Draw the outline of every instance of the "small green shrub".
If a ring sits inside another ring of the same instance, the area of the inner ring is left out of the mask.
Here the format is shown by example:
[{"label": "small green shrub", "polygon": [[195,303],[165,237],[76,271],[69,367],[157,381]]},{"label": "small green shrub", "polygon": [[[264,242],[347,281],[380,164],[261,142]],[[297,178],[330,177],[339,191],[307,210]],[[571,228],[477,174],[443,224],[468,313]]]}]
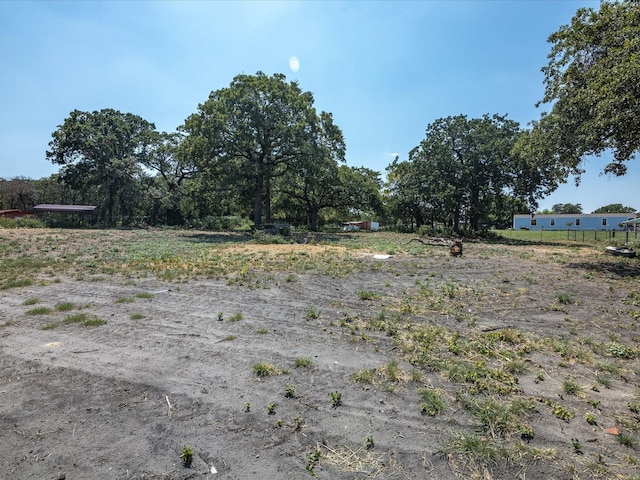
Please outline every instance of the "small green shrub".
[{"label": "small green shrub", "polygon": [[230,317],[228,321],[231,322],[237,322],[243,319],[243,315],[241,312],[237,312]]},{"label": "small green shrub", "polygon": [[145,315],[144,315],[140,313],[134,313],[130,315],[130,319],[135,320],[137,320],[145,318]]},{"label": "small green shrub", "polygon": [[286,398],[295,398],[295,393],[296,385],[292,384],[287,384],[285,388],[284,394]]},{"label": "small green shrub", "polygon": [[21,305],[27,306],[34,305],[40,303],[41,301],[39,298],[35,297],[34,298],[30,298],[21,303],[23,304]]},{"label": "small green shrub", "polygon": [[341,405],[342,405],[342,396],[341,392],[337,391],[333,391],[335,392],[329,392],[329,396],[332,402],[332,406],[334,409]]},{"label": "small green shrub", "polygon": [[185,445],[180,456],[182,463],[185,468],[191,468],[193,460],[193,452],[190,446],[189,445]]},{"label": "small green shrub", "polygon": [[559,302],[564,305],[572,304],[575,302],[574,301],[570,295],[571,294],[563,293],[557,293],[556,297],[558,301]]}]

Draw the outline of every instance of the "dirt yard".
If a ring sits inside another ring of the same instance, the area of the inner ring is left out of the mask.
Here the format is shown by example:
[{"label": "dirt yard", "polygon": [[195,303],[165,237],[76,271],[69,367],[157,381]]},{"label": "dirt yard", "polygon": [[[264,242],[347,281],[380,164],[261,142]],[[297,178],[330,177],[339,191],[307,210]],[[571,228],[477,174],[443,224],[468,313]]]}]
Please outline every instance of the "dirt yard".
[{"label": "dirt yard", "polygon": [[[465,243],[463,256],[453,259],[445,248],[412,244],[409,251],[404,236],[393,249],[348,248],[338,245],[256,245],[240,242],[224,246],[208,243],[206,231],[194,236],[200,257],[158,255],[145,269],[132,270],[134,255],[119,267],[104,262],[100,253],[109,248],[122,255],[133,241],[127,232],[88,238],[84,232],[0,230],[2,269],[14,268],[28,256],[44,259],[27,267],[36,281],[4,285],[0,298],[0,479],[238,479],[516,479],[639,478],[639,374],[640,270],[638,260],[609,257],[590,247]],[[159,264],[192,263],[201,273],[169,279]],[[248,267],[216,274],[202,270],[213,261],[235,261],[248,258]],[[85,256],[71,259],[62,246],[77,243]],[[194,460],[188,469],[180,462],[185,445],[191,448]],[[336,270],[326,270],[327,262],[337,262]]]}]

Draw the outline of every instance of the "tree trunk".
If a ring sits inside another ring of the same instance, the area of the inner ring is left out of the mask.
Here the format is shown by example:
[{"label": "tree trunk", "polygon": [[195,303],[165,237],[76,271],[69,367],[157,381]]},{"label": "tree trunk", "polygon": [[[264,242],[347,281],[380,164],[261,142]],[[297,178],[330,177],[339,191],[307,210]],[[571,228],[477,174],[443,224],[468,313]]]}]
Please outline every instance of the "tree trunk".
[{"label": "tree trunk", "polygon": [[254,196],[254,225],[262,225],[262,212],[263,198],[264,178],[263,174],[259,173],[256,179],[256,182]]}]

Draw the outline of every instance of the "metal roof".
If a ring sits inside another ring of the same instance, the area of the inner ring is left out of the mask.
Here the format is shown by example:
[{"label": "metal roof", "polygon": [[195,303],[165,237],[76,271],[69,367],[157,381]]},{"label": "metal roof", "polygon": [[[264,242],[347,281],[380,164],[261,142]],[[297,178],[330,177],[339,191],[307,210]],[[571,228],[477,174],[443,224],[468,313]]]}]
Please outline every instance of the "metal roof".
[{"label": "metal roof", "polygon": [[47,212],[56,213],[89,213],[93,212],[96,208],[96,206],[76,205],[68,205],[46,204],[42,204],[34,206],[34,213],[43,213]]}]

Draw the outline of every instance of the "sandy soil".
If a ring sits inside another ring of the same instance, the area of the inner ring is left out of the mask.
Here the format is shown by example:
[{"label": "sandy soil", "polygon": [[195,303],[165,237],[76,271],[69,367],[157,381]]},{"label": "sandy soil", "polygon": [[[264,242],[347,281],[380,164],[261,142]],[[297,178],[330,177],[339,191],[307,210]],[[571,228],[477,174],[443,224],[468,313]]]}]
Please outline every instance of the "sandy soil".
[{"label": "sandy soil", "polygon": [[[502,462],[476,468],[462,457],[442,453],[453,431],[474,431],[474,422],[455,402],[456,383],[446,382],[437,372],[423,371],[419,382],[399,381],[394,387],[354,382],[353,373],[397,360],[404,373],[414,369],[401,355],[393,339],[381,331],[349,329],[352,319],[364,320],[396,307],[420,279],[437,288],[454,282],[459,288],[456,299],[475,321],[468,325],[452,315],[437,313],[415,315],[412,322],[431,322],[468,333],[511,327],[536,337],[579,338],[605,343],[616,335],[620,342],[637,347],[630,316],[637,307],[627,301],[638,287],[638,261],[615,259],[571,248],[467,244],[462,258],[449,257],[445,249],[427,248],[419,255],[393,255],[386,260],[374,259],[370,252],[360,253],[370,267],[340,279],[313,274],[276,273],[259,289],[218,279],[202,279],[181,283],[164,282],[154,278],[126,279],[116,275],[100,282],[61,276],[61,281],[0,291],[0,479],[312,479],[310,468],[320,479],[593,478],[589,465],[605,457],[610,474],[639,475],[629,457],[637,457],[636,449],[623,447],[604,429],[615,426],[616,415],[627,411],[639,384],[637,359],[626,359],[621,373],[612,375],[609,388],[589,390],[594,368],[570,358],[533,352],[525,360],[531,367],[520,376],[520,386],[527,397],[559,399],[578,413],[571,422],[559,420],[542,408],[529,419],[536,433],[531,446],[556,449],[553,460]],[[452,393],[448,412],[434,417],[419,412],[419,387],[435,385]],[[607,420],[592,426],[583,420],[589,407],[584,397],[563,395],[562,382],[569,373],[583,383],[589,399],[599,401],[598,418]],[[82,309],[30,316],[25,301],[36,296],[43,307],[69,301]],[[41,329],[79,311],[107,320],[106,324],[92,327],[70,324]],[[257,362],[269,362],[283,373],[261,378],[253,372]],[[191,469],[182,466],[179,455],[187,444],[195,453]],[[293,246],[237,246],[243,251],[291,250]],[[569,294],[577,302],[557,307],[558,292]],[[378,297],[362,301],[358,291],[377,291]],[[329,392],[341,392],[342,404],[334,407]],[[299,358],[311,358],[311,367],[295,367]],[[309,252],[329,246],[294,246]],[[296,385],[292,398],[285,396],[286,385]],[[581,452],[571,447],[573,439],[581,439]],[[309,459],[317,449],[322,453],[317,463]],[[539,371],[545,371],[545,382],[535,381]],[[375,442],[373,448],[366,449],[367,436]],[[271,415],[267,406],[277,403]]]}]

